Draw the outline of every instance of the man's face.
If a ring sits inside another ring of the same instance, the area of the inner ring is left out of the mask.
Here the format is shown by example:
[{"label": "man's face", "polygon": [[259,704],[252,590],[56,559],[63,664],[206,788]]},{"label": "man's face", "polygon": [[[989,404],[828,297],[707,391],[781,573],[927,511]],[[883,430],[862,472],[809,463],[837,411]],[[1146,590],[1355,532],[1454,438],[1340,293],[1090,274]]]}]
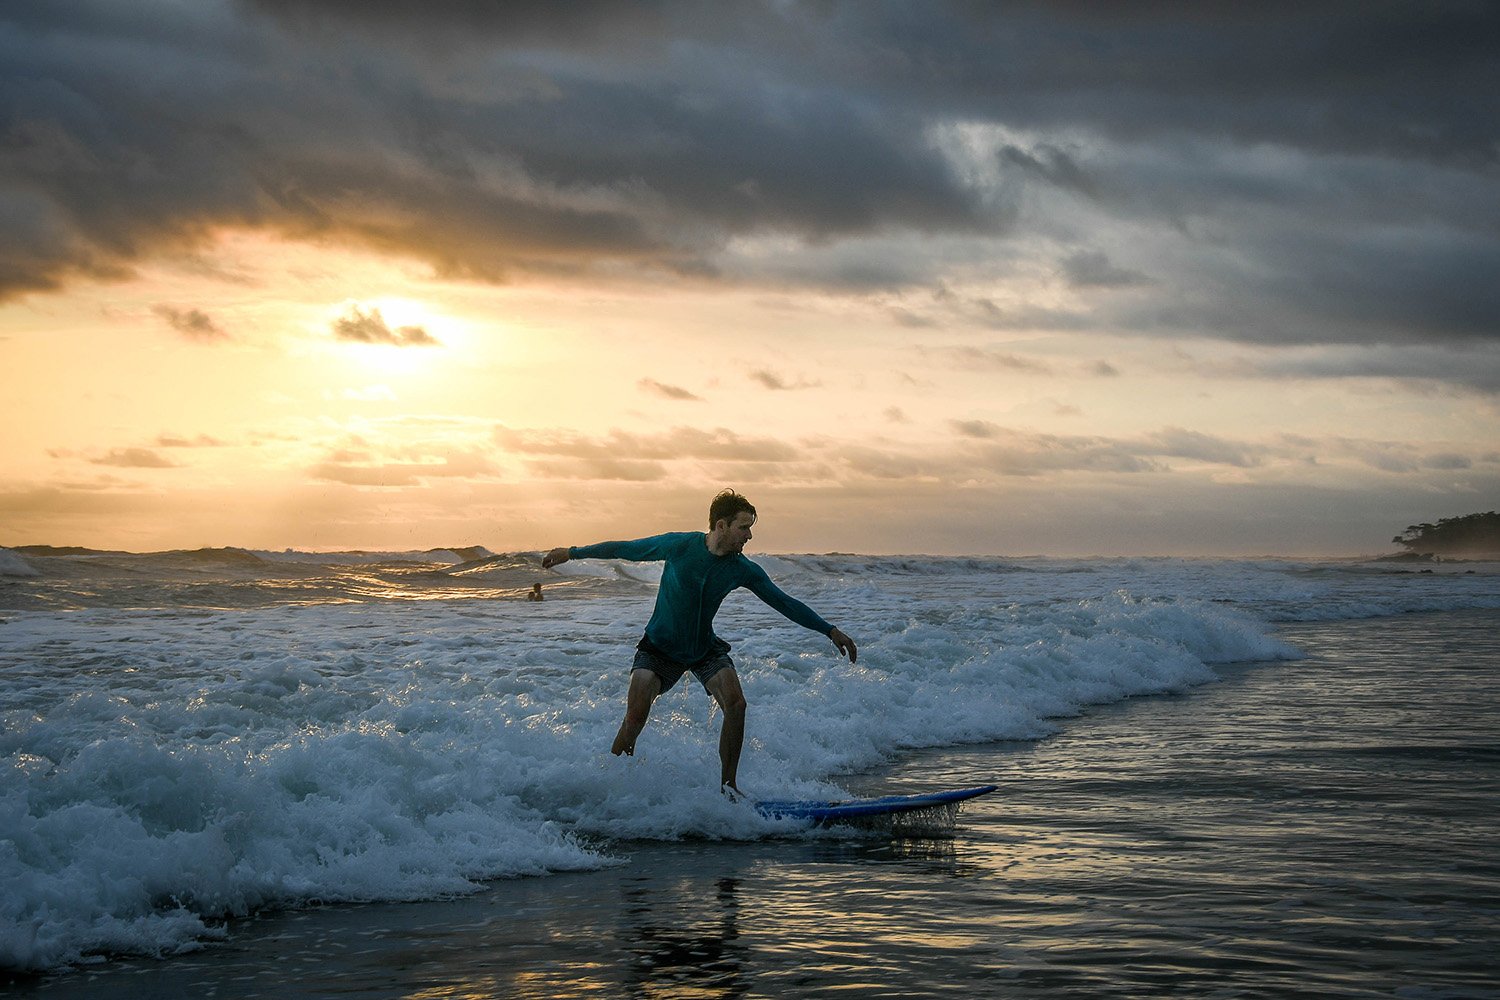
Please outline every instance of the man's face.
[{"label": "man's face", "polygon": [[723,535],[724,541],[730,553],[740,553],[752,537],[751,529],[756,519],[755,515],[742,511],[736,515],[732,521],[728,522]]}]

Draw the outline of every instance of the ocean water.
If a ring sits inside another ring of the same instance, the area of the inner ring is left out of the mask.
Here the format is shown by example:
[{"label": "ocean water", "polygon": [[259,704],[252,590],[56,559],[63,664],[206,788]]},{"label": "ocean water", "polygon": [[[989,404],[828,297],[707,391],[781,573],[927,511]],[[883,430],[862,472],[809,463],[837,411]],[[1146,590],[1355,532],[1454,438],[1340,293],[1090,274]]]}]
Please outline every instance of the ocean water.
[{"label": "ocean water", "polygon": [[[1369,995],[1331,955],[1395,950],[1439,968],[1400,996],[1472,996],[1496,939],[1495,838],[1481,821],[1497,805],[1494,721],[1500,566],[1263,560],[1012,560],[815,556],[757,556],[777,580],[861,642],[857,666],[743,593],[727,602],[717,628],[730,642],[752,707],[741,785],[764,797],[827,796],[1001,780],[1003,791],[967,808],[957,830],[931,838],[805,830],[763,819],[717,794],[717,718],[698,686],[684,683],[659,702],[634,760],[610,758],[632,646],[651,608],[655,567],[580,561],[543,574],[536,555],[465,550],[395,554],[214,551],[143,555],[0,550],[0,962],[17,973],[81,969],[43,983],[55,989],[146,956],[180,956],[151,966],[182,969],[283,934],[277,921],[319,920],[312,938],[395,912],[394,927],[484,927],[489,949],[531,948],[535,992],[511,977],[503,992],[534,996],[581,972],[566,927],[619,931],[619,915],[652,900],[625,949],[639,958],[642,935],[666,949],[631,974],[720,968],[722,988],[785,996],[864,984],[893,995],[956,992],[991,977],[1039,990],[1176,987],[1255,969],[1285,986],[1322,975],[1329,994]],[[1436,860],[1377,890],[1348,871],[1405,855]],[[506,914],[529,905],[557,924],[549,951]],[[780,902],[775,934],[759,942],[750,900]],[[1287,927],[1307,936],[1299,956],[1259,954]],[[671,908],[687,922],[735,923],[734,934],[682,932]],[[1178,913],[1187,871],[1207,899]],[[1203,945],[1207,910],[1219,911],[1218,945]],[[546,582],[546,602],[522,599],[534,580]],[[721,954],[693,959],[695,940]],[[339,909],[344,902],[407,903]]]}]

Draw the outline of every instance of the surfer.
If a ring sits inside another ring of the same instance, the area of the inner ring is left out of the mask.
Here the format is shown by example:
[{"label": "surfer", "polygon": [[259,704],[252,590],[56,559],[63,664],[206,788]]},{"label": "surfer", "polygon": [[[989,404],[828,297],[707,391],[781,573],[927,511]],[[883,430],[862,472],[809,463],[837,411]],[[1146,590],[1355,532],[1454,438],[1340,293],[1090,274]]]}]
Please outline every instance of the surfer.
[{"label": "surfer", "polygon": [[731,646],[712,632],[713,618],[727,594],[743,586],[791,621],[827,636],[852,663],[857,661],[857,644],[806,606],[778,589],[763,569],[742,554],[756,519],[756,508],[742,495],[726,489],[714,497],[709,508],[709,532],[675,532],[628,541],[611,541],[585,546],[553,548],[542,560],[547,569],[577,557],[665,562],[654,610],[637,647],[629,684],[625,716],[610,751],[615,755],[632,755],[655,698],[672,687],[683,674],[691,670],[725,713],[719,743],[722,788],[738,796],[737,771],[742,748],[747,704],[729,652]]}]

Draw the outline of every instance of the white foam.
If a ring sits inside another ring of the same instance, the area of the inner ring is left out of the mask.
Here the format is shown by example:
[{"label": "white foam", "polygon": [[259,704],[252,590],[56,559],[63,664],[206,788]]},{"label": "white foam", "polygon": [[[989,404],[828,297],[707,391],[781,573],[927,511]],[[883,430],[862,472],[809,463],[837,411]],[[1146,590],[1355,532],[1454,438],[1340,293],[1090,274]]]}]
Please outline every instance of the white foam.
[{"label": "white foam", "polygon": [[586,577],[610,580],[624,580],[655,585],[659,584],[664,564],[657,562],[640,563],[620,560],[572,559],[553,568],[553,572],[569,577]]},{"label": "white foam", "polygon": [[8,549],[0,548],[0,576],[23,577],[35,577],[39,575],[38,571],[31,566],[18,554]]},{"label": "white foam", "polygon": [[[218,933],[223,916],[313,900],[411,899],[471,890],[480,879],[610,865],[609,842],[620,838],[759,837],[778,827],[718,795],[718,718],[691,677],[659,700],[633,760],[607,754],[620,718],[632,647],[650,613],[655,589],[638,582],[660,568],[569,562],[566,574],[620,580],[620,587],[556,602],[463,601],[186,611],[8,612],[0,644],[0,963],[39,969],[110,951],[171,953]],[[788,623],[743,591],[728,600],[716,627],[731,643],[751,708],[741,785],[762,798],[837,795],[837,777],[920,746],[1044,736],[1090,705],[1212,681],[1214,663],[1296,656],[1250,608],[1281,616],[1421,604],[1500,602],[1494,575],[1395,576],[1276,562],[938,560],[787,556],[770,563],[780,582],[861,643],[857,666],[839,659],[826,639]]]}]

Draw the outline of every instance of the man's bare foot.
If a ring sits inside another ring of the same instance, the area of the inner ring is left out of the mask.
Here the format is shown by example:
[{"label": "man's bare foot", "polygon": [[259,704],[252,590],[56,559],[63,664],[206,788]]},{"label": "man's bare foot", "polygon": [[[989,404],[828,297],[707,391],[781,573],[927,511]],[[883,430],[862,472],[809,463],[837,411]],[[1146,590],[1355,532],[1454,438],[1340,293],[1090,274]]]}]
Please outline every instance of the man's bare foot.
[{"label": "man's bare foot", "polygon": [[610,752],[616,756],[623,755],[633,756],[635,747],[634,741],[629,739],[624,733],[617,735]]},{"label": "man's bare foot", "polygon": [[746,795],[735,785],[724,782],[721,786],[722,793],[733,802],[738,803],[746,800]]}]

